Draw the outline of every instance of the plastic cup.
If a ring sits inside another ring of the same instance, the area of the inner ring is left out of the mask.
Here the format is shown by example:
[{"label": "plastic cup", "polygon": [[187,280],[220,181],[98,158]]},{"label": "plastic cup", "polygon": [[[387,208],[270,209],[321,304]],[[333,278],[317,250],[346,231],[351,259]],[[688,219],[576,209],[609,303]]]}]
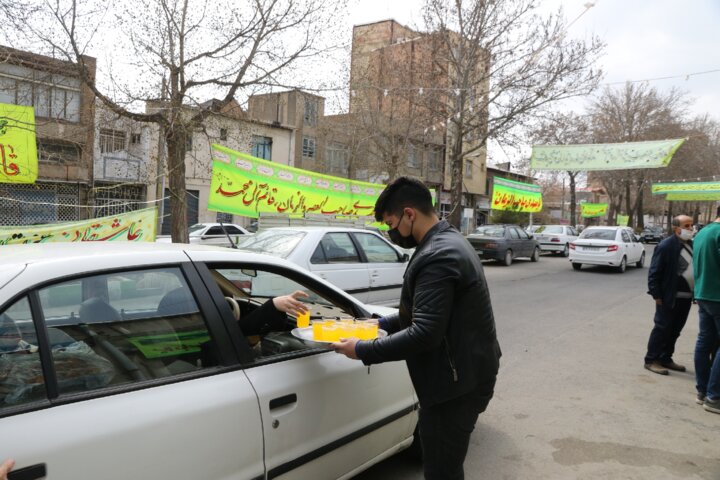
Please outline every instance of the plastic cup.
[{"label": "plastic cup", "polygon": [[296,323],[298,328],[305,328],[310,326],[310,315],[309,311],[304,312],[306,313],[301,313],[297,315],[296,319]]},{"label": "plastic cup", "polygon": [[312,323],[313,339],[317,341],[322,341],[324,340],[323,333],[323,326],[325,322],[323,321],[313,321]]},{"label": "plastic cup", "polygon": [[322,327],[322,333],[323,341],[337,342],[340,338],[340,328],[333,323],[333,324],[329,324],[326,322]]}]

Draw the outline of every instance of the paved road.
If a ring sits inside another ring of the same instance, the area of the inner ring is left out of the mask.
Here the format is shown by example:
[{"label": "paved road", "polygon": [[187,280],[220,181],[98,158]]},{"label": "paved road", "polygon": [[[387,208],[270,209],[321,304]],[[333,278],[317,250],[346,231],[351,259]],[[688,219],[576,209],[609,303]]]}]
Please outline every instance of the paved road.
[{"label": "paved road", "polygon": [[[476,425],[465,466],[467,479],[513,480],[518,479],[685,479],[720,480],[720,415],[709,413],[694,403],[693,347],[697,334],[697,307],[693,307],[676,349],[675,360],[689,368],[689,372],[662,376],[643,370],[643,358],[655,307],[646,291],[647,269],[629,268],[623,275],[600,267],[587,267],[574,272],[565,258],[543,256],[537,264],[520,260],[509,268],[487,262],[486,267],[503,355],[495,397]],[[355,478],[366,480],[422,479],[420,467],[401,454],[374,467]],[[653,247],[647,246],[648,265]]]}]

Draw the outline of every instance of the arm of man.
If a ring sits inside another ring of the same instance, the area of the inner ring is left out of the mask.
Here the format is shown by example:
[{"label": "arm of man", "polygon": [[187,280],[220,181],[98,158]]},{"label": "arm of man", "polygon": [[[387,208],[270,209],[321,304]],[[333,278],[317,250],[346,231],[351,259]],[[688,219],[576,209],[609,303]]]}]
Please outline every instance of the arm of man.
[{"label": "arm of man", "polygon": [[648,273],[648,292],[655,300],[657,304],[662,304],[662,298],[663,296],[661,288],[663,278],[666,266],[666,249],[667,243],[662,243],[657,245],[653,254],[651,264]]},{"label": "arm of man", "polygon": [[299,313],[307,311],[307,306],[298,299],[309,297],[305,292],[300,291],[296,291],[291,294],[272,298],[246,316],[241,317],[239,322],[242,332],[246,335],[257,335],[266,333],[272,331],[283,330],[287,320],[287,314],[295,316]]},{"label": "arm of man", "polygon": [[412,322],[409,326],[383,338],[356,342],[353,353],[367,365],[389,361],[403,360],[412,355],[438,347],[443,340],[452,310],[456,286],[460,271],[456,262],[442,255],[437,255],[428,262],[417,275],[413,303]]}]

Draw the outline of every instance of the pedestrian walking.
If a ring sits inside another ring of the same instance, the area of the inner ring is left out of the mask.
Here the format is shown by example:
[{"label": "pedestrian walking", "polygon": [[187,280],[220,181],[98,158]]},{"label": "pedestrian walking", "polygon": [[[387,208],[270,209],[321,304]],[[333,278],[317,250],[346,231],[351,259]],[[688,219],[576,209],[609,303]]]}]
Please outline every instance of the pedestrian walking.
[{"label": "pedestrian walking", "polygon": [[696,376],[697,403],[704,405],[704,409],[710,412],[720,414],[720,354],[720,296],[720,207],[718,207],[716,220],[709,224],[697,233],[695,241],[695,254],[693,260],[693,267],[695,284],[694,293],[699,309],[699,331],[694,354],[694,361]]},{"label": "pedestrian walking", "polygon": [[654,298],[656,305],[654,323],[649,339],[644,364],[645,368],[657,374],[668,375],[670,370],[685,372],[687,367],[674,363],[673,356],[676,342],[686,322],[692,302],[694,281],[693,276],[693,219],[683,214],[671,220],[674,234],[660,242],[655,249],[648,275],[648,293]]},{"label": "pedestrian walking", "polygon": [[488,288],[480,259],[468,241],[452,226],[437,216],[433,208],[431,193],[421,181],[407,177],[400,177],[387,186],[375,204],[375,218],[388,225],[390,239],[402,248],[416,248],[407,268],[402,289],[399,313],[379,319],[380,327],[390,333],[386,337],[368,341],[344,339],[332,345],[336,351],[354,359],[358,358],[368,365],[390,361],[405,360],[420,403],[418,428],[423,454],[423,466],[425,479],[464,479],[463,465],[472,432],[478,417],[486,408],[493,395],[501,353],[496,334],[495,324]]}]

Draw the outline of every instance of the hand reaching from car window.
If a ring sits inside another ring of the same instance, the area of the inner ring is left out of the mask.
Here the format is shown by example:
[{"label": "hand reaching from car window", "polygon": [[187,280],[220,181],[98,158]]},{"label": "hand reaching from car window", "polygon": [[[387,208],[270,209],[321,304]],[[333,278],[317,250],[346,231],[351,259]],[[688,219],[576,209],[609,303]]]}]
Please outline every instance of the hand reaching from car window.
[{"label": "hand reaching from car window", "polygon": [[293,316],[297,316],[298,314],[308,312],[309,310],[307,306],[297,298],[309,298],[309,295],[305,292],[299,290],[287,295],[273,298],[273,303],[276,309],[282,312],[287,313]]},{"label": "hand reaching from car window", "polygon": [[8,478],[7,476],[10,472],[14,466],[15,462],[13,459],[8,459],[6,460],[0,464],[0,480],[7,480]]}]

